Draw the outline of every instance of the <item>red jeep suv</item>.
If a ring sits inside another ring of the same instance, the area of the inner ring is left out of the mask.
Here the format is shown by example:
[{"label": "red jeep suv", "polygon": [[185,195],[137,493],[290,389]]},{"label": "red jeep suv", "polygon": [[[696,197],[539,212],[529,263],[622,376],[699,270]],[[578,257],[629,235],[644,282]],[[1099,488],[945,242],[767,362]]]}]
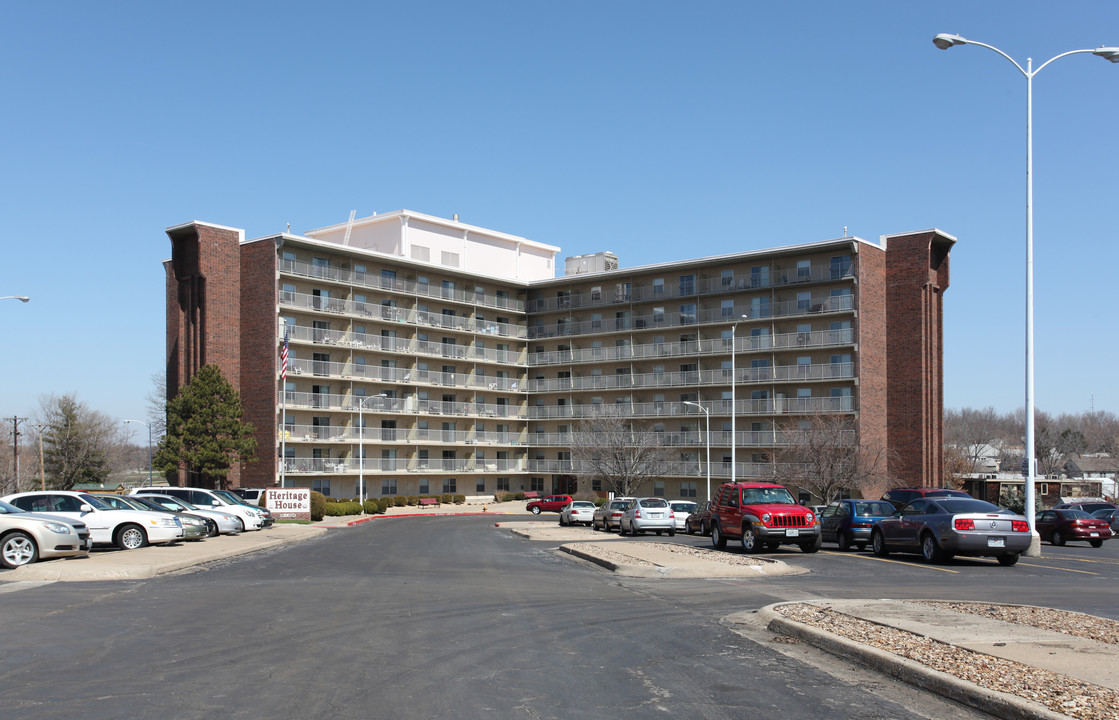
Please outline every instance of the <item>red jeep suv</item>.
[{"label": "red jeep suv", "polygon": [[548,512],[559,512],[568,504],[572,501],[572,497],[567,495],[553,495],[542,498],[533,500],[526,504],[526,510],[538,515],[543,511]]},{"label": "red jeep suv", "polygon": [[788,489],[781,485],[759,482],[741,482],[721,484],[712,501],[710,521],[712,544],[715,549],[725,549],[728,538],[738,538],[745,552],[755,553],[765,549],[775,549],[783,544],[798,544],[803,552],[814,553],[820,549],[822,537],[819,519],[811,509],[798,504]]}]

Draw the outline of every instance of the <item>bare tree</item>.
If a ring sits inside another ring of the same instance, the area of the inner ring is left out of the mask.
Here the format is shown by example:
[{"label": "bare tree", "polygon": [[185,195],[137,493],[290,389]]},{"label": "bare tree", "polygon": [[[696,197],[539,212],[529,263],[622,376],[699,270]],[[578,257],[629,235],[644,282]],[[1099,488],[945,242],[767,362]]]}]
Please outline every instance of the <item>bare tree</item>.
[{"label": "bare tree", "polygon": [[656,478],[667,474],[672,463],[671,452],[659,443],[656,434],[637,424],[623,411],[625,406],[598,405],[591,416],[580,421],[573,431],[571,452],[575,473],[585,482],[600,481],[603,487],[623,496],[637,495]]},{"label": "bare tree", "polygon": [[945,410],[944,431],[946,442],[955,449],[954,454],[967,460],[967,467],[961,472],[970,473],[978,472],[987,453],[988,446],[998,449],[1002,447],[1001,438],[1006,424],[1003,417],[992,406],[980,410],[965,408],[961,410]]},{"label": "bare tree", "polygon": [[891,453],[884,443],[861,437],[857,426],[851,417],[816,413],[809,417],[798,430],[788,432],[789,443],[781,453],[783,461],[778,465],[783,480],[822,499],[825,504],[837,498],[843,490],[862,497],[878,497],[892,484],[888,469]]},{"label": "bare tree", "polygon": [[151,376],[152,384],[152,389],[146,397],[147,407],[147,420],[151,428],[152,437],[157,440],[166,433],[167,417],[167,391],[165,374],[155,373]]},{"label": "bare tree", "polygon": [[71,489],[76,483],[103,482],[111,472],[121,469],[125,463],[126,448],[129,444],[126,431],[120,423],[107,415],[91,409],[72,395],[55,396],[51,395],[40,398],[40,412],[44,450],[44,460],[48,485],[60,489]]}]

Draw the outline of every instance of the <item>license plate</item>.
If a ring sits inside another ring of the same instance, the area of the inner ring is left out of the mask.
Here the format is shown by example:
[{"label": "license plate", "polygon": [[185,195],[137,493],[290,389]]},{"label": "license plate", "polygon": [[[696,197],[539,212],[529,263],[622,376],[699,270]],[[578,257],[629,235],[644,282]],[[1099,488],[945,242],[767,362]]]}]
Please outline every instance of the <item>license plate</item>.
[{"label": "license plate", "polygon": [[1001,537],[989,537],[987,541],[988,547],[992,547],[999,548],[1005,547],[1005,538]]},{"label": "license plate", "polygon": [[1099,533],[1097,532],[1091,532],[1090,535],[1090,537],[1099,537]]},{"label": "license plate", "polygon": [[658,519],[663,517],[662,513],[650,513],[650,518],[658,518]]},{"label": "license plate", "polygon": [[786,537],[795,537],[799,536],[799,529],[786,529]]}]

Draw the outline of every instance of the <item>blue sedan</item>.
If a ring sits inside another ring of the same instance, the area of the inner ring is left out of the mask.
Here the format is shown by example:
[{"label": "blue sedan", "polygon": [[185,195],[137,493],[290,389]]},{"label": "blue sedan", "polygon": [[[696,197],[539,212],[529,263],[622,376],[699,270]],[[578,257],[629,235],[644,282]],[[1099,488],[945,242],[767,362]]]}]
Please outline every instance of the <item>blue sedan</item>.
[{"label": "blue sedan", "polygon": [[892,516],[878,521],[872,530],[871,543],[875,556],[884,557],[893,552],[920,553],[927,562],[941,562],[955,555],[972,556],[993,556],[1004,566],[1014,565],[1022,552],[1029,547],[1031,538],[1030,528],[1026,518],[987,502],[968,498],[937,497],[915,499]]},{"label": "blue sedan", "polygon": [[821,511],[820,516],[823,542],[836,542],[840,551],[846,551],[853,545],[862,552],[870,542],[872,529],[877,521],[893,515],[895,510],[891,503],[879,500],[855,499],[842,499],[833,502]]}]

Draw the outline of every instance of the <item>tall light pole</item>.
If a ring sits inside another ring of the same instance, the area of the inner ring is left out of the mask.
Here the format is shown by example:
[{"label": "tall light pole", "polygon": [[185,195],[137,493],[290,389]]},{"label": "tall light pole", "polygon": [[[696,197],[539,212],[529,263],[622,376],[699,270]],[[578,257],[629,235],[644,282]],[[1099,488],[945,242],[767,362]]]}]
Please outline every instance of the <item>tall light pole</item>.
[{"label": "tall light pole", "polygon": [[731,483],[736,482],[736,433],[735,429],[736,407],[736,329],[739,322],[744,319],[749,319],[747,315],[741,315],[739,319],[732,324],[731,331],[731,438]]},{"label": "tall light pole", "polygon": [[140,424],[147,427],[149,435],[149,473],[148,486],[151,487],[153,483],[152,470],[152,429],[150,424],[139,420],[124,420],[124,424],[131,423]]},{"label": "tall light pole", "polygon": [[958,35],[942,33],[932,39],[937,48],[944,50],[960,45],[970,44],[992,50],[1010,62],[1027,79],[1026,138],[1026,334],[1025,362],[1026,368],[1025,399],[1025,429],[1026,457],[1024,471],[1026,477],[1025,510],[1032,536],[1030,548],[1023,554],[1034,557],[1040,556],[1040,539],[1035,526],[1035,478],[1036,468],[1035,443],[1034,347],[1033,246],[1033,162],[1032,139],[1032,85],[1034,76],[1055,60],[1071,55],[1090,53],[1119,64],[1119,47],[1104,47],[1069,51],[1058,55],[1041,64],[1037,69],[1033,69],[1032,58],[1028,58],[1025,69],[1003,51],[991,45],[966,39]]},{"label": "tall light pole", "polygon": [[709,502],[711,498],[711,484],[710,445],[710,430],[709,413],[708,409],[696,402],[690,401],[684,401],[683,404],[696,407],[704,412],[706,424],[706,480],[707,484],[706,489],[706,498]]},{"label": "tall light pole", "polygon": [[376,395],[365,397],[360,400],[358,405],[359,409],[359,475],[358,492],[359,500],[364,506],[365,496],[364,473],[364,424],[363,415],[364,405],[368,400],[378,398],[382,399],[388,396],[383,392]]}]

